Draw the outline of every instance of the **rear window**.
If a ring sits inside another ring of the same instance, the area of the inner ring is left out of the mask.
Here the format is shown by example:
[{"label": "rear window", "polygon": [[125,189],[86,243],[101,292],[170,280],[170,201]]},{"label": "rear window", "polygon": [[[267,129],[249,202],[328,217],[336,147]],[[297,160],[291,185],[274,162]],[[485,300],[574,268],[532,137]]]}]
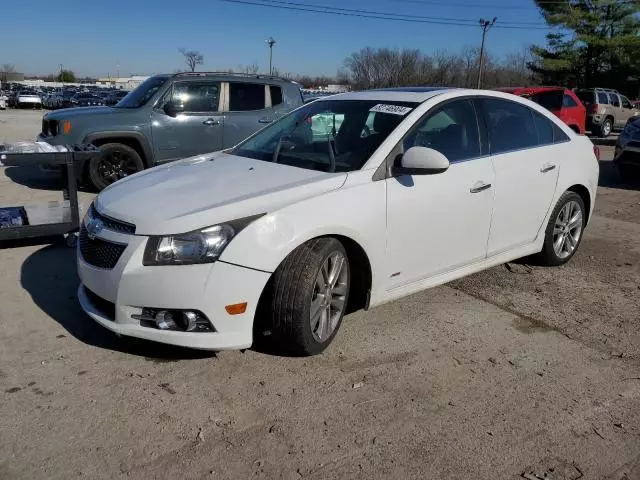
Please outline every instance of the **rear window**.
[{"label": "rear window", "polygon": [[592,104],[594,99],[594,95],[593,91],[589,90],[579,90],[575,92],[577,97],[585,104]]},{"label": "rear window", "polygon": [[551,111],[560,110],[562,106],[563,96],[563,90],[552,90],[533,94],[528,98]]},{"label": "rear window", "polygon": [[265,88],[264,84],[232,82],[229,85],[229,111],[245,111],[260,110],[265,108],[266,101]]}]

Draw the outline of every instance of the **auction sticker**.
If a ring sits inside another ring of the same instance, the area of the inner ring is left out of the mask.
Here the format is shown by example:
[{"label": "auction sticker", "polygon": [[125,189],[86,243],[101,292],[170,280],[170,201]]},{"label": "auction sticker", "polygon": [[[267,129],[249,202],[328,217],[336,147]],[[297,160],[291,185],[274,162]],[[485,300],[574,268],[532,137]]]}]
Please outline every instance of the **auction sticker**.
[{"label": "auction sticker", "polygon": [[385,113],[404,116],[413,109],[410,107],[396,105],[382,104],[378,104],[370,109],[370,112],[376,112]]}]

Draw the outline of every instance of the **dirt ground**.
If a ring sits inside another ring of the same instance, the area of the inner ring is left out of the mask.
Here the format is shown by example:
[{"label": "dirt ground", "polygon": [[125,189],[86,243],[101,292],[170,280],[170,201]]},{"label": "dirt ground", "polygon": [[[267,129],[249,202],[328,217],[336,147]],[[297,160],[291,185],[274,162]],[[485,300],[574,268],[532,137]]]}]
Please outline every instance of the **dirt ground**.
[{"label": "dirt ground", "polygon": [[[262,349],[210,354],[117,338],[82,314],[74,295],[78,284],[73,251],[61,245],[37,244],[0,249],[0,479],[240,478],[283,479],[369,478],[428,479],[640,479],[640,189],[621,184],[610,163],[612,148],[604,146],[600,187],[594,215],[578,254],[562,268],[541,268],[525,260],[503,266],[346,318],[334,343],[322,356],[290,359]],[[0,173],[0,205],[57,198],[50,177],[37,171],[4,167]],[[35,137],[40,126],[40,112],[0,112],[0,142]],[[87,207],[93,194],[82,192],[81,201]]]}]

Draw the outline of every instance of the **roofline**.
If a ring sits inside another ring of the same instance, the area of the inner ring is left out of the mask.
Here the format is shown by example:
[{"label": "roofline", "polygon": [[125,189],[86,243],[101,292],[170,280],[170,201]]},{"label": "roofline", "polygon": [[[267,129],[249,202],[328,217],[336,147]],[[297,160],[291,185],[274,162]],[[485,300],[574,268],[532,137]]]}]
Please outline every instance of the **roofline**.
[{"label": "roofline", "polygon": [[281,77],[270,75],[245,73],[235,72],[213,71],[208,72],[180,72],[170,75],[172,78],[185,76],[188,77],[200,77],[214,75],[235,77],[260,79],[277,80],[293,84],[300,84],[292,80],[288,80]]}]

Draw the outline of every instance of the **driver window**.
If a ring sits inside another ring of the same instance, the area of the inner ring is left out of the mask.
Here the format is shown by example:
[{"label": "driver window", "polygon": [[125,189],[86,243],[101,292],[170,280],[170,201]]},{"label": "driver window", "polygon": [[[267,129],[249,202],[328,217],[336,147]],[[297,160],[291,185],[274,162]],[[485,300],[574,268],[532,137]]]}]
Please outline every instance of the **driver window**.
[{"label": "driver window", "polygon": [[183,104],[185,113],[209,113],[218,111],[220,94],[220,82],[177,82],[173,85],[172,94],[172,101]]},{"label": "driver window", "polygon": [[449,103],[426,116],[404,140],[404,151],[414,146],[420,146],[434,149],[442,153],[452,162],[465,160],[481,156],[478,124],[474,106],[470,100],[457,100]]},{"label": "driver window", "polygon": [[621,96],[622,104],[623,108],[630,109],[633,107],[627,97]]}]

